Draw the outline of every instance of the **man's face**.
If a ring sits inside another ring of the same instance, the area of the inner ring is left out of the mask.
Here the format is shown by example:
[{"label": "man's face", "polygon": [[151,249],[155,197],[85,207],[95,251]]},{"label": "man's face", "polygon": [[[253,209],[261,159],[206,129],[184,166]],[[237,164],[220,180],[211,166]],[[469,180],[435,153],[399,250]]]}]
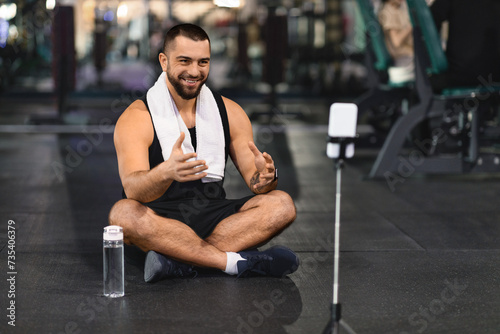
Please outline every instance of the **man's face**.
[{"label": "man's face", "polygon": [[210,61],[210,46],[208,40],[200,41],[194,41],[183,36],[178,36],[168,52],[166,64],[167,84],[169,88],[173,88],[178,95],[185,100],[189,100],[197,97],[203,85],[208,78]]}]

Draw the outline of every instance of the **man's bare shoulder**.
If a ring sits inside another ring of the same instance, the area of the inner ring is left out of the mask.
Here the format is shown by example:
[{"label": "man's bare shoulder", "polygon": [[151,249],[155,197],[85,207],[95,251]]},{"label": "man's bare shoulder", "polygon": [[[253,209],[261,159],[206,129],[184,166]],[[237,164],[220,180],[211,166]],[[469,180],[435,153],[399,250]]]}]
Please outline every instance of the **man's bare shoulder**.
[{"label": "man's bare shoulder", "polygon": [[146,140],[152,139],[154,135],[154,131],[150,115],[145,103],[141,100],[136,100],[123,112],[116,123],[115,132],[115,136],[124,136],[138,138],[143,138]]},{"label": "man's bare shoulder", "polygon": [[150,119],[149,113],[145,104],[142,100],[135,100],[132,104],[131,103],[120,116],[118,122],[119,122],[123,123],[141,119],[146,118],[146,116]]},{"label": "man's bare shoulder", "polygon": [[222,97],[227,111],[229,123],[230,123],[230,127],[241,125],[250,125],[250,122],[248,117],[246,113],[240,105],[232,100],[228,98],[224,97]]}]

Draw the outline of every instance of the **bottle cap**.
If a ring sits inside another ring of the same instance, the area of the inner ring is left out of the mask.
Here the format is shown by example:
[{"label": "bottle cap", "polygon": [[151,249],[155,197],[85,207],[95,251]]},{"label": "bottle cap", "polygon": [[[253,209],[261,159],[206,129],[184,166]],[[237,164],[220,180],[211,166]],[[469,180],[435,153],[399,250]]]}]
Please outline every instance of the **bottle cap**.
[{"label": "bottle cap", "polygon": [[122,227],[114,225],[110,226],[108,226],[104,228],[103,237],[104,240],[108,240],[113,241],[123,240],[123,231]]}]

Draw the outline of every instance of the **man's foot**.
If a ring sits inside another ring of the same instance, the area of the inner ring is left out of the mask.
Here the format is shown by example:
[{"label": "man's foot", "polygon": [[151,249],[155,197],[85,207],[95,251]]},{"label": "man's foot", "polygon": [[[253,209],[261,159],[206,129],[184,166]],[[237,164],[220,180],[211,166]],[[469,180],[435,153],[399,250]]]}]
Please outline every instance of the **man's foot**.
[{"label": "man's foot", "polygon": [[286,247],[280,246],[275,246],[263,251],[244,251],[239,253],[246,261],[241,260],[237,262],[238,273],[238,277],[264,276],[279,277],[283,277],[296,271],[299,265],[299,259],[295,253]]},{"label": "man's foot", "polygon": [[144,278],[145,282],[149,283],[153,283],[166,278],[171,277],[192,277],[196,276],[196,271],[193,270],[193,266],[176,261],[168,258],[163,255],[158,253],[154,251],[149,251],[146,256],[144,268]]}]

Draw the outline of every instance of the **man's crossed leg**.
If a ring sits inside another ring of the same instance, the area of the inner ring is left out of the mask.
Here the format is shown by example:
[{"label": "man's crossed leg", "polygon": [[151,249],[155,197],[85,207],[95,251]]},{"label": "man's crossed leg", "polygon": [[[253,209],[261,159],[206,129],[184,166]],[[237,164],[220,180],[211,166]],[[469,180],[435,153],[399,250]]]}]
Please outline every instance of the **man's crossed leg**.
[{"label": "man's crossed leg", "polygon": [[109,216],[110,224],[122,226],[124,233],[124,243],[136,246],[147,253],[145,266],[145,280],[150,283],[164,278],[189,274],[193,266],[215,268],[239,277],[259,275],[282,277],[295,271],[299,264],[298,257],[286,247],[276,246],[262,252],[245,250],[265,243],[281,232],[295,220],[296,210],[292,199],[284,192],[275,190],[263,195],[258,195],[248,200],[238,212],[222,220],[207,238],[202,239],[188,226],[180,221],[159,216],[151,209],[137,201],[129,199],[122,199],[114,205]]}]

